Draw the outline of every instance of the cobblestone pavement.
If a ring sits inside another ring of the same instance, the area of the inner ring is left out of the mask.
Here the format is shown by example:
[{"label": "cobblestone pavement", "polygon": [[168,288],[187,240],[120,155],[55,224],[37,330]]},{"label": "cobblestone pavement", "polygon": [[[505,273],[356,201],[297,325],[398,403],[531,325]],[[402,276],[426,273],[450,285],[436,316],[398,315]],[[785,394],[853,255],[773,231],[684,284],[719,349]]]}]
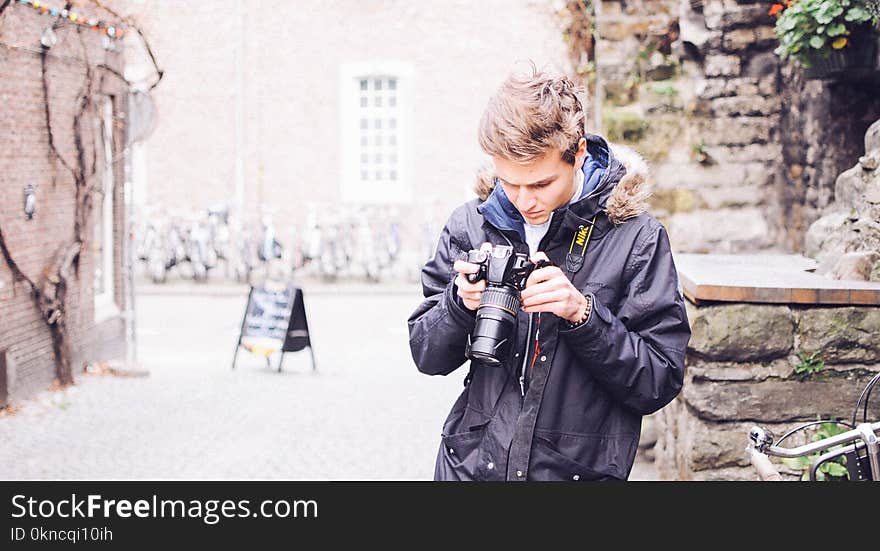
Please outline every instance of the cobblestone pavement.
[{"label": "cobblestone pavement", "polygon": [[[409,355],[406,319],[419,300],[418,288],[324,288],[304,293],[318,369],[312,372],[308,351],[287,354],[281,373],[266,367],[264,362],[242,350],[235,371],[230,368],[247,293],[236,289],[195,293],[187,289],[149,290],[138,295],[139,366],[150,373],[145,378],[82,374],[73,388],[46,393],[23,403],[15,413],[0,418],[0,479],[151,479],[430,480],[442,422],[462,383],[464,371],[445,377],[428,377],[417,372]],[[650,464],[637,462],[631,480],[656,478]]]}]

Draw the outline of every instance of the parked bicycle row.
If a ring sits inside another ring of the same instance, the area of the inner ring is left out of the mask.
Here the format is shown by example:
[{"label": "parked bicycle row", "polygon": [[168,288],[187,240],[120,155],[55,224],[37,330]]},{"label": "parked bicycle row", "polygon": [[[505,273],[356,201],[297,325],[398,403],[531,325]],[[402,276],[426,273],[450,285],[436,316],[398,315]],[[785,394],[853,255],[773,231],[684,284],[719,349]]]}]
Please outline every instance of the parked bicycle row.
[{"label": "parked bicycle row", "polygon": [[333,207],[310,205],[302,223],[288,224],[282,229],[271,212],[264,211],[258,224],[246,225],[237,220],[226,205],[215,205],[200,211],[165,211],[156,207],[143,209],[136,221],[136,253],[141,265],[141,274],[156,284],[165,283],[169,278],[190,279],[197,282],[226,281],[254,284],[264,279],[312,278],[327,281],[350,280],[373,282],[417,282],[422,264],[432,254],[441,225],[429,215],[421,221],[417,232],[412,228],[405,229],[394,208],[377,206]]}]

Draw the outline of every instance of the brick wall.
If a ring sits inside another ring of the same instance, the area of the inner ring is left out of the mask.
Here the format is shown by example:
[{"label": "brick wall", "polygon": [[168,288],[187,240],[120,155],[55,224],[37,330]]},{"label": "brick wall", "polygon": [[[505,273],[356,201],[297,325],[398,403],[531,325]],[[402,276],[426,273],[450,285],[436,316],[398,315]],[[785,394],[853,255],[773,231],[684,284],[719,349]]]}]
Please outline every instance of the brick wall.
[{"label": "brick wall", "polygon": [[[73,179],[67,169],[51,158],[47,131],[39,37],[54,19],[14,2],[0,16],[0,185],[0,224],[12,256],[26,275],[34,281],[42,281],[44,270],[62,245],[73,237],[75,196]],[[0,349],[6,349],[10,402],[23,399],[48,386],[54,378],[54,355],[49,331],[23,284],[13,282],[11,273],[5,262],[0,261]],[[85,29],[80,37],[73,25],[67,24],[56,30],[58,41],[49,51],[47,65],[49,103],[55,143],[63,158],[70,164],[75,162],[73,122],[76,96],[82,87],[88,63],[93,68],[101,62],[122,72],[121,52],[108,52],[101,47],[100,35]],[[93,285],[94,274],[93,231],[90,221],[77,274],[69,281],[67,322],[72,339],[72,365],[75,375],[85,362],[94,359],[102,350],[118,353],[122,335],[119,317],[95,324]],[[114,163],[114,251],[116,303],[122,305],[121,235],[125,226],[123,200],[124,162]],[[117,116],[125,109],[127,86],[105,71],[98,71],[94,91],[112,97]],[[102,151],[95,152],[91,141],[94,118],[88,116],[83,119],[83,128],[89,130],[85,144],[87,164],[96,157],[99,169],[94,178],[101,178]],[[37,207],[33,219],[27,220],[23,212],[23,188],[30,183],[36,187]],[[115,117],[115,156],[123,151],[124,128],[119,117]]]}]

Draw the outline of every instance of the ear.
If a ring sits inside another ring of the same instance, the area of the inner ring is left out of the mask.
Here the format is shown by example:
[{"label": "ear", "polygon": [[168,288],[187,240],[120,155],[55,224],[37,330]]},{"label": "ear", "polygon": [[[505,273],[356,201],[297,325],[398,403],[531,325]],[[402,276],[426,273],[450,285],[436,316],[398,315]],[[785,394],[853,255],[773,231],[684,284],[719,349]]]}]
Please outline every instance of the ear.
[{"label": "ear", "polygon": [[587,152],[587,143],[585,138],[581,138],[578,143],[578,145],[575,156],[575,168],[581,168],[585,160]]}]

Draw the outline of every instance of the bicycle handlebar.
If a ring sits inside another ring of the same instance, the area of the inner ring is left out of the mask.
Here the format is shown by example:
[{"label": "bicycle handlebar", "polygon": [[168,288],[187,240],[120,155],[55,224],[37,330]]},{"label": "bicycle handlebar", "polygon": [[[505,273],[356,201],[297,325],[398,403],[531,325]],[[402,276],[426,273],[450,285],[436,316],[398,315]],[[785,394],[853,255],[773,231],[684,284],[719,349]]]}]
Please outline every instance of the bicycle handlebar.
[{"label": "bicycle handlebar", "polygon": [[[753,426],[748,433],[751,444],[747,447],[753,464],[758,469],[762,479],[774,478],[771,475],[761,472],[767,470],[760,456],[765,458],[769,455],[786,458],[795,458],[810,455],[836,446],[858,441],[855,445],[866,447],[873,480],[880,480],[880,441],[877,436],[880,431],[880,422],[860,424],[854,429],[807,444],[792,448],[786,448],[773,445],[773,437],[764,430],[757,426]],[[817,465],[837,454],[836,451],[822,456],[814,464],[814,470]]]},{"label": "bicycle handlebar", "polygon": [[870,440],[877,444],[877,433],[880,429],[880,422],[859,424],[856,428],[818,441],[792,448],[779,447],[772,445],[772,437],[765,431],[759,427],[755,426],[750,430],[749,437],[754,446],[759,452],[785,458],[795,458],[810,455],[837,445],[846,444],[860,439],[870,446]]}]

